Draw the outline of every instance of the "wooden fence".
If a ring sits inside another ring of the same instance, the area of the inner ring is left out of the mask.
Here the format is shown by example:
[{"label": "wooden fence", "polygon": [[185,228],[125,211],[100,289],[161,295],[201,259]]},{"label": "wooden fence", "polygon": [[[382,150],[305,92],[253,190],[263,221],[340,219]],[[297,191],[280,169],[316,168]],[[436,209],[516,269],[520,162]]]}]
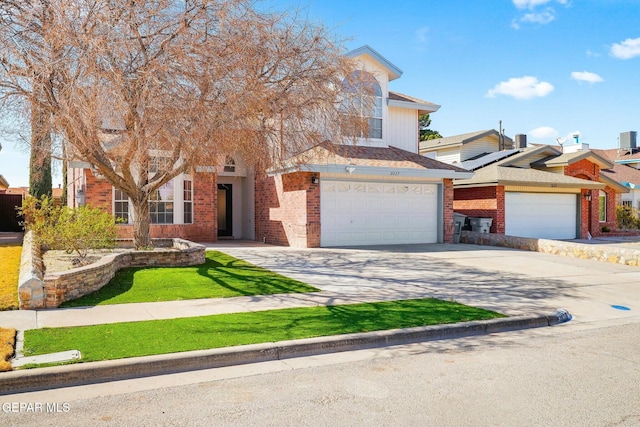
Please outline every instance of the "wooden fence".
[{"label": "wooden fence", "polygon": [[16,232],[23,231],[21,223],[24,219],[20,216],[18,216],[18,212],[16,208],[22,206],[22,195],[18,194],[0,194],[0,232]]}]

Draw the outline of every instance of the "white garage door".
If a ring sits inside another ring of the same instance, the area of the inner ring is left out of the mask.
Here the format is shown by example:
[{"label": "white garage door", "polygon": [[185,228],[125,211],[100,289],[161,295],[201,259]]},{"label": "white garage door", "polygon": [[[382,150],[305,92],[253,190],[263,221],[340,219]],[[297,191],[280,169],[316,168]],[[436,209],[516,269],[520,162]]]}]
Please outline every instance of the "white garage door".
[{"label": "white garage door", "polygon": [[424,243],[433,243],[438,241],[438,188],[436,184],[410,184],[357,181],[341,181],[321,180],[321,246],[341,246],[387,244]]},{"label": "white garage door", "polygon": [[514,236],[553,239],[574,239],[577,235],[577,194],[537,193],[528,193],[506,192],[505,197],[505,234]]}]

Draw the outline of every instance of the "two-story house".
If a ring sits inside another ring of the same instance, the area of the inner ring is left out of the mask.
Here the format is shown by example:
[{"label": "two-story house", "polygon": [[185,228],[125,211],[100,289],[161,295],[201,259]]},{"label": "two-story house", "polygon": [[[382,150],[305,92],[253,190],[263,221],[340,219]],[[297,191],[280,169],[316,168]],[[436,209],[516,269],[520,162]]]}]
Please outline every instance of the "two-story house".
[{"label": "two-story house", "polygon": [[[455,166],[418,155],[418,118],[420,114],[437,112],[439,105],[390,91],[389,83],[401,77],[402,71],[367,45],[347,54],[360,64],[358,73],[366,74],[374,101],[371,110],[364,112],[370,127],[366,138],[347,138],[343,141],[327,141],[293,157],[288,166],[253,172],[244,167],[241,159],[226,157],[217,166],[196,168],[196,174],[179,176],[158,190],[150,202],[152,237],[181,237],[199,241],[214,241],[218,239],[249,239],[274,244],[304,247],[415,243],[450,242],[453,238],[453,179],[471,178],[473,173]],[[130,204],[123,194],[93,172],[90,164],[75,162],[70,170],[68,191],[70,203],[103,206],[125,221],[119,228],[120,237],[132,236]]]}]

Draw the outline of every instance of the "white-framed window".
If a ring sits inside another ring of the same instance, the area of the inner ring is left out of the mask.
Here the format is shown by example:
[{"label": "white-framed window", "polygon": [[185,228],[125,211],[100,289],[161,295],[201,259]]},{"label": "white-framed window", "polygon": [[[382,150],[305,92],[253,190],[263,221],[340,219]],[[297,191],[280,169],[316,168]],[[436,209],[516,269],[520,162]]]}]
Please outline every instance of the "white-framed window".
[{"label": "white-framed window", "polygon": [[193,223],[193,185],[192,181],[185,179],[183,182],[183,223],[188,224]]},{"label": "white-framed window", "polygon": [[628,200],[623,200],[622,202],[622,206],[631,208],[632,206],[632,201]]},{"label": "white-framed window", "polygon": [[366,136],[362,132],[346,131],[346,136],[350,136],[365,137],[375,139],[382,139],[383,109],[383,104],[382,91],[378,82],[373,75],[365,71],[357,70],[343,80],[343,111],[359,111],[360,117],[368,120],[368,130]]},{"label": "white-framed window", "polygon": [[599,221],[602,222],[606,222],[607,220],[606,210],[607,198],[607,193],[601,190],[599,192]]},{"label": "white-framed window", "polygon": [[[149,215],[151,224],[192,224],[194,220],[194,187],[193,180],[190,175],[183,174],[165,184],[153,192],[149,198]],[[121,225],[132,224],[134,220],[135,215],[131,201],[123,192],[113,187],[113,215],[119,218],[123,218],[124,222],[119,222]]]},{"label": "white-framed window", "polygon": [[174,224],[174,195],[173,182],[171,181],[166,183],[152,193],[149,198],[149,209],[150,219],[152,224]]},{"label": "white-framed window", "polygon": [[129,224],[129,198],[121,190],[114,188],[113,194],[114,196],[113,208],[114,210],[114,216],[119,219],[121,219],[123,224]]},{"label": "white-framed window", "polygon": [[234,173],[236,172],[236,164],[235,160],[231,157],[230,156],[226,156],[225,158],[225,162],[223,167],[223,171],[225,172]]}]

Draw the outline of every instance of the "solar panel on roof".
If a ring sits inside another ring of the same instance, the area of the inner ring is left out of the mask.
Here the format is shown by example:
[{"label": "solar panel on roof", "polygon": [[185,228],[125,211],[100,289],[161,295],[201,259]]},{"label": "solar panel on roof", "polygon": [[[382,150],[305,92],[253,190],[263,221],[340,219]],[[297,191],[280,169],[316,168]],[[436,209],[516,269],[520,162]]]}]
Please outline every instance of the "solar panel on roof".
[{"label": "solar panel on roof", "polygon": [[474,160],[469,160],[462,162],[459,166],[465,169],[472,171],[511,156],[519,152],[519,149],[509,149],[511,150],[506,150],[490,153]]}]

